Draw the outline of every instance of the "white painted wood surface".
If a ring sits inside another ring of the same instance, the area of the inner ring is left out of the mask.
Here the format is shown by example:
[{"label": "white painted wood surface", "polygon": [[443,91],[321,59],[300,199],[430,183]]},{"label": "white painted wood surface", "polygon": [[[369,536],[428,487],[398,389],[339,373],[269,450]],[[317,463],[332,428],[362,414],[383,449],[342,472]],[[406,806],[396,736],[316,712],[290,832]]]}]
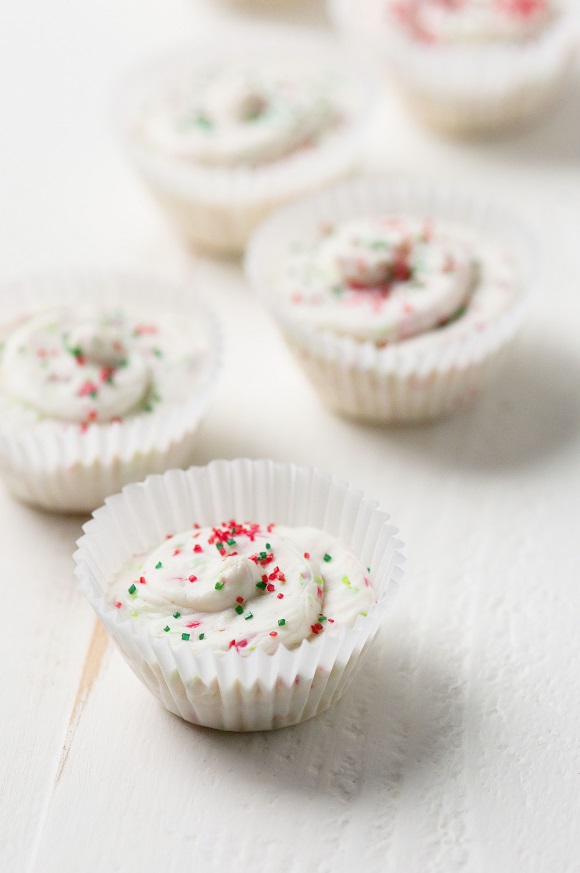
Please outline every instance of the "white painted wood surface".
[{"label": "white painted wood surface", "polygon": [[[405,586],[361,679],[337,707],[303,726],[268,734],[226,735],[189,726],[160,709],[105,640],[73,582],[71,556],[81,520],[52,517],[15,504],[1,492],[3,628],[0,637],[0,869],[5,873],[131,873],[135,871],[373,871],[429,873],[529,871],[571,873],[580,869],[580,676],[579,611],[580,380],[578,231],[580,224],[580,80],[572,76],[556,109],[533,129],[498,142],[476,145],[451,144],[423,132],[387,97],[368,150],[366,166],[451,181],[490,193],[527,216],[541,237],[549,267],[541,296],[499,382],[478,407],[432,427],[388,430],[347,423],[325,412],[243,284],[239,265],[194,258],[183,251],[125,163],[106,117],[112,84],[121,69],[150,52],[248,14],[214,0],[101,0],[93,2],[22,0],[2,7],[0,34],[0,231],[0,279],[49,269],[110,264],[150,268],[196,281],[222,316],[227,345],[224,373],[197,447],[200,464],[216,456],[271,456],[332,470],[380,500],[401,528],[409,557]],[[322,8],[312,1],[289,13],[283,8],[269,17],[323,25]]]}]

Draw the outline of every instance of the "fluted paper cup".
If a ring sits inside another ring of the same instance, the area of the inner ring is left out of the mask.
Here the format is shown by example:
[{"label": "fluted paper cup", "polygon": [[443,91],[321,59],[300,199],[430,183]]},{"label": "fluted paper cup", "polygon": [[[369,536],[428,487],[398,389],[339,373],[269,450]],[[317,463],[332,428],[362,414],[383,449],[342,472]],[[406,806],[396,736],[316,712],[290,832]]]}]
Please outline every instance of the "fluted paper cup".
[{"label": "fluted paper cup", "polygon": [[[285,208],[269,218],[257,231],[247,249],[246,272],[251,285],[278,323],[288,343],[324,401],[337,412],[348,417],[382,423],[423,421],[440,417],[476,400],[495,373],[503,349],[518,331],[527,310],[539,277],[539,247],[525,226],[507,212],[481,199],[435,185],[415,184],[383,178],[366,177],[339,185]],[[437,333],[436,342],[433,331],[383,347],[336,334],[301,321],[276,293],[277,276],[293,245],[318,239],[322,228],[353,218],[380,214],[398,214],[453,221],[473,231],[484,240],[496,242],[514,258],[522,285],[511,304],[486,323],[470,318],[469,312]]]},{"label": "fluted paper cup", "polygon": [[0,421],[0,477],[13,495],[24,502],[54,511],[89,512],[129,482],[138,481],[148,474],[192,463],[195,433],[208,407],[221,362],[221,334],[215,318],[191,287],[150,277],[114,272],[75,275],[20,281],[0,288],[2,307],[0,330],[5,336],[18,320],[50,309],[61,304],[130,305],[136,309],[143,306],[145,314],[170,311],[187,315],[199,324],[204,345],[200,349],[200,367],[190,391],[179,404],[167,404],[161,409],[129,416],[122,421],[80,425],[48,418],[15,427]]},{"label": "fluted paper cup", "polygon": [[538,114],[553,100],[569,70],[580,39],[579,10],[570,2],[563,2],[558,19],[534,37],[522,42],[457,45],[426,45],[414,42],[395,27],[371,27],[358,0],[328,0],[329,14],[336,27],[354,44],[372,49],[382,60],[415,113],[431,126],[449,133],[468,136],[491,132],[522,122]]},{"label": "fluted paper cup", "polygon": [[[347,175],[353,168],[360,155],[375,99],[375,86],[365,75],[351,65],[345,69],[342,53],[332,39],[306,31],[261,26],[240,29],[203,44],[195,44],[149,62],[127,77],[119,88],[115,114],[117,126],[133,163],[157,200],[186,240],[201,249],[218,254],[241,253],[254,228],[273,209]],[[253,166],[211,167],[166,154],[151,145],[142,129],[143,113],[152,97],[159,98],[170,89],[179,87],[195,71],[212,62],[252,62],[261,67],[285,57],[298,68],[335,71],[346,81],[346,113],[342,124],[315,147],[295,149],[286,156]]]},{"label": "fluted paper cup", "polygon": [[[342,695],[361,664],[399,586],[402,573],[401,544],[387,514],[364,495],[335,478],[309,468],[263,460],[214,461],[207,466],[172,471],[126,487],[122,493],[109,498],[86,525],[75,556],[78,584],[131,668],[164,707],[192,723],[225,730],[246,731],[278,728],[301,722],[326,709]],[[314,526],[335,536],[371,570],[370,579],[377,602],[365,615],[359,615],[353,627],[343,627],[337,637],[325,633],[303,640],[299,647],[290,650],[281,645],[270,655],[261,650],[195,651],[187,641],[155,638],[120,615],[107,594],[112,579],[133,555],[149,551],[165,539],[168,530],[188,529],[194,523],[211,527],[233,517],[263,524],[273,523],[295,526]]]}]

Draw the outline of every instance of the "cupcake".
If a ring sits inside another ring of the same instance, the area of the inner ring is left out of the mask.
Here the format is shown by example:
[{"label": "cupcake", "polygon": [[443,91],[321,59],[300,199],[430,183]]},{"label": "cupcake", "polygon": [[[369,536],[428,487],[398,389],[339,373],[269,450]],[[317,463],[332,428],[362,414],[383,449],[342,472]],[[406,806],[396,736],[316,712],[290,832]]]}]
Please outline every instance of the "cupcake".
[{"label": "cupcake", "polygon": [[88,512],[128,482],[168,467],[191,464],[193,437],[208,404],[220,355],[220,341],[214,318],[188,288],[123,274],[84,276],[16,284],[0,290],[3,303],[0,331],[0,475],[15,498],[47,509],[74,512]]},{"label": "cupcake", "polygon": [[213,253],[234,253],[242,251],[252,230],[271,209],[349,173],[356,159],[370,112],[370,85],[354,72],[345,70],[343,59],[333,42],[320,37],[258,29],[256,33],[243,31],[212,46],[195,46],[149,65],[128,80],[119,100],[118,114],[125,143],[134,162],[153,194],[189,242]]},{"label": "cupcake", "polygon": [[249,246],[246,264],[248,279],[277,320],[289,344],[327,404],[337,412],[358,419],[380,422],[422,421],[444,415],[476,399],[494,371],[499,355],[522,321],[537,273],[536,248],[516,221],[488,204],[436,188],[366,178],[337,186],[284,209],[263,224]]},{"label": "cupcake", "polygon": [[360,666],[401,578],[401,545],[387,515],[356,490],[315,470],[267,461],[215,461],[205,467],[171,471],[130,486],[108,500],[86,525],[75,556],[78,584],[131,667],[163,706],[190,722],[224,730],[247,731],[282,727],[301,722],[326,709],[341,696]]},{"label": "cupcake", "polygon": [[534,116],[553,99],[569,67],[578,36],[577,12],[567,0],[403,0],[330,0],[330,13],[337,26],[367,45],[372,45],[384,58],[394,79],[416,113],[431,126],[456,134],[477,134],[498,129]]}]

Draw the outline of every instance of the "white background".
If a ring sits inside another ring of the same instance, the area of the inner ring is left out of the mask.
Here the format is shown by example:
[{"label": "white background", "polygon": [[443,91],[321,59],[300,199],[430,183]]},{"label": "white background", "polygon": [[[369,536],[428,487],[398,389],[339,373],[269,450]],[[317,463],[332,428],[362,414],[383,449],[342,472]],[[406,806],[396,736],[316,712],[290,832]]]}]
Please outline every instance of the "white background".
[{"label": "white background", "polygon": [[[452,144],[422,130],[388,94],[368,146],[365,166],[482,189],[526,217],[539,235],[547,267],[539,299],[500,379],[477,408],[435,425],[395,429],[372,428],[337,419],[323,408],[246,287],[238,264],[197,258],[184,250],[133,175],[109,127],[108,108],[115,79],[131,63],[213,27],[247,16],[214,0],[23,0],[3,1],[0,16],[0,279],[77,266],[127,265],[191,279],[220,313],[227,343],[224,373],[196,446],[199,464],[216,457],[263,456],[315,465],[338,474],[380,501],[402,531],[409,557],[404,588],[357,684],[333,710],[302,726],[273,733],[231,736],[189,726],[159,707],[100,634],[90,609],[75,589],[71,557],[81,522],[21,507],[0,491],[2,628],[0,632],[0,869],[9,873],[131,873],[135,871],[391,871],[399,873],[564,872],[580,870],[580,662],[579,627],[580,267],[580,80],[572,75],[557,106],[528,131],[485,144]],[[323,10],[312,0],[295,11],[268,16],[324,27]]]}]

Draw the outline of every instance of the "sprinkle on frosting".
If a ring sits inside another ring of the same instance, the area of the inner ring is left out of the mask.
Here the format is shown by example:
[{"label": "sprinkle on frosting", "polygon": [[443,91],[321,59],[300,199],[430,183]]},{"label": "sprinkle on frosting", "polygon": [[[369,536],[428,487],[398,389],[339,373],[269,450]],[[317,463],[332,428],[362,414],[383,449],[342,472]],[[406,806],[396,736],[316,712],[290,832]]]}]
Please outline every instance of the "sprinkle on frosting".
[{"label": "sprinkle on frosting", "polygon": [[[259,648],[271,653],[281,642],[289,649],[298,646],[304,639],[317,637],[326,629],[336,633],[344,626],[352,626],[358,616],[368,611],[375,600],[371,586],[365,584],[366,573],[358,560],[332,536],[314,528],[294,528],[269,525],[267,530],[258,524],[230,521],[217,526],[185,531],[164,542],[148,554],[134,558],[118,575],[111,587],[111,601],[138,625],[145,627],[155,636],[168,635],[172,640],[181,638],[196,648],[207,646],[224,652],[232,648],[241,653]],[[133,582],[128,589],[127,582],[139,574],[147,576],[149,583],[138,588]],[[269,573],[259,573],[264,562],[274,566]],[[203,550],[194,552],[193,539],[199,539]],[[347,588],[340,581],[347,576],[353,581]],[[189,633],[194,626],[201,631],[194,637]],[[205,548],[221,543],[222,549]],[[193,575],[197,583],[189,584]]]}]

